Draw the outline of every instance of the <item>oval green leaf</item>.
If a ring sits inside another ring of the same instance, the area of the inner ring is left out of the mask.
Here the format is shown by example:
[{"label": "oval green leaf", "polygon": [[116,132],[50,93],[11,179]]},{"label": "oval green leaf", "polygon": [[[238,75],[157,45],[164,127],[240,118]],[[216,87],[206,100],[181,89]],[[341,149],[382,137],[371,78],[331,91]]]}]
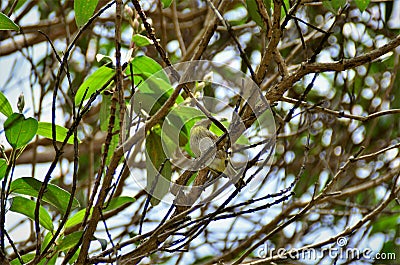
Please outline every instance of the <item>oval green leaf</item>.
[{"label": "oval green leaf", "polygon": [[147,46],[153,44],[152,40],[151,40],[145,36],[144,36],[140,34],[134,34],[132,38],[132,40],[137,46],[142,47]]},{"label": "oval green leaf", "polygon": [[0,30],[14,30],[19,32],[20,29],[18,25],[14,23],[11,19],[4,14],[0,12]]},{"label": "oval green leaf", "polygon": [[4,126],[5,134],[8,142],[15,150],[22,147],[29,143],[36,134],[38,127],[38,123],[36,119],[32,118],[25,119],[24,115],[19,113],[14,113],[5,121]]},{"label": "oval green leaf", "polygon": [[[144,73],[136,77],[141,77],[144,81],[137,87],[137,91],[134,96],[134,103],[135,101],[134,109],[136,113],[140,113],[141,109],[152,115],[158,111],[164,104],[168,99],[174,90],[171,86],[170,83],[161,78],[156,77],[156,75],[151,75],[148,79],[149,73]],[[176,100],[178,104],[184,101],[180,94]]]},{"label": "oval green leaf", "polygon": [[[60,212],[64,214],[66,212],[68,204],[71,194],[63,189],[53,184],[48,184],[42,198],[44,201],[52,205],[57,208]],[[42,182],[36,179],[29,177],[25,177],[14,180],[11,184],[10,192],[17,194],[21,194],[31,196],[37,198],[40,189],[42,185]],[[75,209],[80,205],[78,200],[74,198],[71,209]]]},{"label": "oval green leaf", "polygon": [[[28,263],[33,260],[34,256],[35,258],[35,253],[28,253],[26,254],[21,256],[21,258],[24,263]],[[16,258],[14,259],[9,263],[12,265],[22,265],[18,258]]]},{"label": "oval green leaf", "polygon": [[65,236],[58,245],[57,248],[58,251],[65,251],[73,247],[78,243],[79,243],[80,238],[82,237],[83,231],[77,231],[75,232],[74,232]]},{"label": "oval green leaf", "polygon": [[[158,63],[149,57],[145,56],[137,56],[132,60],[131,64],[134,76],[134,81],[135,85],[138,85],[134,100],[135,104],[134,109],[136,113],[139,113],[142,109],[151,115],[155,113],[165,102],[169,98],[173,91],[169,78]],[[131,75],[131,67],[127,67],[126,74],[129,78]],[[182,102],[183,98],[179,96],[176,101],[178,103]]]},{"label": "oval green leaf", "polygon": [[102,100],[99,113],[100,129],[105,132],[107,132],[110,114],[111,99],[111,95],[108,95],[102,94]]},{"label": "oval green leaf", "polygon": [[6,160],[2,158],[0,158],[0,180],[1,180],[5,177],[6,173],[7,167],[8,166]]},{"label": "oval green leaf", "polygon": [[[13,259],[10,263],[10,265],[22,265],[27,264],[34,259],[35,255],[36,256],[34,252],[33,252],[22,255],[21,257],[23,264],[20,262],[18,258]],[[38,263],[36,263],[34,264],[41,265],[55,265],[58,257],[58,255],[50,255],[50,257],[45,256],[45,257],[41,259]],[[45,236],[48,237],[44,239],[47,240],[45,239],[50,238],[47,235],[50,235],[51,237],[51,233],[50,232]],[[45,243],[47,242],[43,242],[43,245],[47,244]],[[42,245],[42,249],[43,251],[43,247]]]},{"label": "oval green leaf", "polygon": [[41,247],[41,250],[44,250],[47,246],[51,240],[52,238],[52,234],[51,232],[47,232],[47,233],[43,239]]},{"label": "oval green leaf", "polygon": [[[83,100],[84,101],[90,98],[91,95],[97,90],[101,88],[114,76],[115,70],[106,66],[103,66],[99,68],[86,79],[81,85],[78,89],[75,98],[75,104],[79,106]],[[86,91],[86,96],[84,97],[85,93]]]},{"label": "oval green leaf", "polygon": [[[171,162],[167,158],[163,150],[160,134],[153,129],[146,138],[146,158],[147,180],[147,186],[146,190],[151,192],[152,197],[150,201],[153,206],[157,205],[163,197],[167,194],[169,190],[171,177],[172,173],[171,168]],[[159,170],[163,167],[160,173]],[[161,165],[165,162],[164,166]]]},{"label": "oval green leaf", "polygon": [[13,112],[12,109],[11,105],[8,100],[2,92],[0,92],[0,112],[6,116],[7,117],[11,116]]},{"label": "oval green leaf", "polygon": [[[134,198],[126,196],[122,196],[115,198],[111,199],[110,203],[108,205],[103,211],[103,213],[106,213],[110,211],[114,210],[127,204],[132,204],[135,200]],[[66,229],[81,223],[83,221],[86,209],[82,209],[79,211],[66,221],[65,227]],[[90,219],[91,214],[91,212],[89,217]]]},{"label": "oval green leaf", "polygon": [[[46,122],[40,122],[39,120],[38,125],[37,135],[39,135],[49,139],[53,139],[52,136],[52,123]],[[56,125],[56,141],[60,142],[64,141],[67,135],[68,131],[68,129],[62,126],[58,125]],[[73,135],[68,139],[67,143],[72,144],[74,144],[74,140]],[[78,142],[80,142],[79,139]]]},{"label": "oval green leaf", "polygon": [[95,10],[98,3],[98,0],[74,0],[74,4],[75,18],[77,25],[80,26],[84,25],[90,18],[93,14]]},{"label": "oval green leaf", "polygon": [[[82,209],[79,211],[70,218],[69,218],[65,224],[65,229],[72,227],[78,224],[82,223],[84,218],[86,209]],[[92,208],[91,211],[89,218],[90,218],[92,212]]]},{"label": "oval green leaf", "polygon": [[[136,56],[131,62],[132,66],[134,75],[141,75],[146,73],[148,78],[152,75],[157,73],[156,78],[160,78],[169,83],[170,83],[169,79],[166,74],[162,71],[162,66],[156,62],[156,61],[149,57],[144,55],[140,56]],[[130,77],[130,67],[127,67],[126,73],[128,77],[129,75]],[[136,85],[139,83],[135,83]]]},{"label": "oval green leaf", "polygon": [[[34,221],[35,219],[35,214],[36,202],[33,201],[22,197],[13,197],[12,200],[11,206],[9,210],[18,213],[22,214]],[[41,226],[50,231],[54,231],[54,227],[51,218],[49,214],[44,207],[40,206],[39,213],[39,222]]]},{"label": "oval green leaf", "polygon": [[112,198],[107,206],[103,211],[104,212],[108,212],[121,207],[127,204],[131,204],[131,203],[135,202],[135,199],[131,197],[127,196],[119,196],[121,197]]}]

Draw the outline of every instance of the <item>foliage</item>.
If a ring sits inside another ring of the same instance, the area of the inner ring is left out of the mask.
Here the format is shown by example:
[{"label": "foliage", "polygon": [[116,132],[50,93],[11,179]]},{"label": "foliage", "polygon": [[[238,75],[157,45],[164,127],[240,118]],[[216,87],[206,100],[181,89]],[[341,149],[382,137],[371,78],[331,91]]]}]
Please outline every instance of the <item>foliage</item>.
[{"label": "foliage", "polygon": [[0,30],[14,30],[19,31],[19,26],[16,24],[8,17],[4,14],[0,12]]}]

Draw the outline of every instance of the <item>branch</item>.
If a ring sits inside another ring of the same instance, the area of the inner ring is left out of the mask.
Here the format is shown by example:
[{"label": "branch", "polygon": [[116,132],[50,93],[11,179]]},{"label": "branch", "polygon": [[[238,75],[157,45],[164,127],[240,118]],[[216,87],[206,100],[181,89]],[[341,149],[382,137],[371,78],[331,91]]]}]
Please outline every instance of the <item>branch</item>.
[{"label": "branch", "polygon": [[397,37],[381,47],[374,50],[363,55],[358,56],[350,59],[344,59],[340,61],[336,62],[328,63],[306,63],[301,65],[297,67],[297,71],[293,74],[286,78],[270,89],[267,87],[263,86],[262,90],[269,90],[267,95],[267,99],[272,103],[280,99],[286,91],[294,85],[298,81],[303,77],[308,74],[313,73],[318,73],[332,71],[339,72],[354,68],[359,66],[373,61],[377,59],[381,56],[391,51],[400,45],[400,34]]}]

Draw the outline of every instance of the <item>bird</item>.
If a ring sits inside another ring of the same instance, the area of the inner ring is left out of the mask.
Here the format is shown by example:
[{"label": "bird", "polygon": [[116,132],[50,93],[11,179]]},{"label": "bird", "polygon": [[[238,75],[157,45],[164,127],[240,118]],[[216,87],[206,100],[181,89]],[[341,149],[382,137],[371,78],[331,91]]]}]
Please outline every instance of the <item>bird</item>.
[{"label": "bird", "polygon": [[[218,141],[218,136],[213,133],[209,130],[212,122],[208,119],[202,119],[194,124],[190,131],[190,147],[192,151],[196,158],[202,157],[211,147],[210,155],[209,153],[210,158],[205,163],[209,169],[217,176],[222,175],[223,177],[227,177],[232,180],[232,178],[236,178],[236,172],[230,164],[229,161],[229,157],[227,156],[227,152],[220,147],[216,145],[217,139]],[[235,184],[236,188],[241,189],[244,185],[243,179],[239,179]]]}]

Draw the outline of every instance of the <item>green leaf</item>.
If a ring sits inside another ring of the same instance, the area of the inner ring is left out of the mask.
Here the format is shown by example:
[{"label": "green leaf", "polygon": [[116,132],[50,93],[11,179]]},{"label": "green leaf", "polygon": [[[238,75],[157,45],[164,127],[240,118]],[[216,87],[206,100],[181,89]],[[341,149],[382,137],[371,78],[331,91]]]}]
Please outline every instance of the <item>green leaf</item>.
[{"label": "green leaf", "polygon": [[[49,259],[46,257],[42,258],[40,262],[34,264],[41,265],[54,265],[56,262],[58,257],[56,254]],[[22,255],[21,257],[24,263],[24,264],[28,264],[31,260],[32,261],[35,256],[35,253],[33,252]],[[10,262],[11,265],[22,265],[18,259],[17,257]]]},{"label": "green leaf", "polygon": [[370,0],[355,0],[356,5],[362,12],[365,11],[368,6],[370,2]]},{"label": "green leaf", "polygon": [[8,166],[6,160],[2,158],[0,158],[0,180],[1,180],[5,177],[6,173],[7,167]]},{"label": "green leaf", "polygon": [[[54,206],[64,214],[66,212],[68,204],[71,194],[63,189],[53,184],[48,184],[42,198],[44,201]],[[36,179],[29,177],[25,177],[16,179],[12,182],[10,188],[10,192],[18,194],[28,195],[37,198],[40,189],[42,185],[42,182]],[[79,207],[79,202],[74,198],[72,205],[72,209]]]},{"label": "green leaf", "polygon": [[36,119],[32,118],[25,119],[24,114],[14,113],[5,121],[4,126],[5,134],[8,142],[15,150],[22,147],[29,143],[36,134],[38,127],[38,123]]},{"label": "green leaf", "polygon": [[[39,120],[38,125],[37,135],[39,135],[49,139],[52,139],[52,123],[46,122],[40,122]],[[67,135],[68,131],[68,129],[62,126],[58,125],[56,125],[56,140],[59,142],[63,142],[65,139]],[[67,143],[72,144],[74,144],[74,137],[73,135],[68,139]],[[78,142],[80,142],[79,139]]]},{"label": "green leaf", "polygon": [[[168,99],[170,95],[173,91],[170,81],[168,77],[161,66],[155,61],[149,57],[145,56],[138,56],[133,59],[131,63],[134,76],[134,82],[137,86],[137,92],[142,95],[137,95],[137,97],[140,97],[139,101],[135,101],[135,112],[139,106],[138,102],[141,102],[141,104],[145,104],[149,108],[143,107],[148,112],[150,112],[150,109],[158,110],[161,105]],[[184,101],[180,95],[176,101],[178,104]],[[129,66],[126,71],[126,75],[130,77],[131,75]],[[155,106],[156,103],[159,106]]]},{"label": "green leaf", "polygon": [[90,18],[93,14],[98,3],[98,0],[74,0],[74,4],[75,18],[77,25],[80,26],[84,25]]},{"label": "green leaf", "polygon": [[[27,0],[19,0],[15,6],[14,8],[13,6],[13,12],[16,13],[16,11],[20,8],[25,4]],[[8,14],[9,13],[11,9],[11,5],[7,5],[3,11],[4,14]]]},{"label": "green leaf", "polygon": [[101,66],[108,66],[110,68],[115,67],[115,65],[112,57],[110,56],[105,55],[98,53],[96,56],[96,60],[98,61]]},{"label": "green leaf", "polygon": [[[91,95],[101,88],[114,76],[115,70],[106,66],[103,66],[99,68],[86,79],[80,86],[77,91],[75,99],[75,104],[79,106],[83,100],[84,101],[90,98]],[[85,93],[86,91],[86,96],[84,97]]]},{"label": "green leaf", "polygon": [[58,255],[55,255],[50,258],[51,259],[46,258],[46,257],[41,260],[38,265],[55,265],[58,258]]},{"label": "green leaf", "polygon": [[[82,223],[82,221],[83,221],[86,209],[82,209],[79,211],[70,218],[69,218],[65,224],[65,229],[72,227],[78,224]],[[90,216],[91,216],[92,210],[91,208]]]},{"label": "green leaf", "polygon": [[20,29],[18,25],[14,23],[11,19],[4,14],[0,12],[0,30],[14,30],[19,32]]},{"label": "green leaf", "polygon": [[[108,206],[103,210],[103,214],[108,212],[116,209],[122,206],[135,201],[135,199],[131,197],[125,196],[120,196],[122,197],[112,198]],[[83,221],[86,209],[81,209],[81,210],[77,212],[77,213],[67,220],[66,225],[65,223],[65,228],[68,228],[76,225],[81,223]],[[92,211],[92,209],[89,217],[90,218]]]},{"label": "green leaf", "polygon": [[3,114],[7,117],[11,116],[13,112],[12,109],[12,108],[8,100],[2,92],[0,92],[0,112]]},{"label": "green leaf", "polygon": [[60,243],[58,244],[57,249],[59,251],[64,251],[68,250],[78,244],[81,237],[82,237],[83,231],[77,231],[63,237]]},{"label": "green leaf", "polygon": [[73,265],[75,265],[76,260],[77,260],[80,253],[80,249],[79,247],[75,253],[74,253],[72,257],[68,263],[68,264]]},{"label": "green leaf", "polygon": [[45,236],[42,242],[41,247],[42,252],[47,246],[52,238],[52,233],[50,232],[48,232]]},{"label": "green leaf", "polygon": [[[35,219],[35,214],[36,202],[33,201],[22,197],[13,197],[10,209],[10,211],[11,211],[22,214],[34,221]],[[39,223],[46,229],[50,231],[54,231],[54,228],[51,217],[44,207],[40,206],[39,213]]]},{"label": "green leaf", "polygon": [[[135,56],[131,63],[132,65],[134,75],[139,75],[145,73],[149,75],[145,78],[151,77],[150,76],[157,73],[157,77],[160,78],[169,83],[169,79],[167,75],[162,71],[161,70],[163,69],[161,65],[151,58],[143,55],[143,56]],[[130,77],[130,67],[127,67],[126,73],[128,77],[129,75]],[[135,84],[138,85],[137,81]]]},{"label": "green leaf", "polygon": [[339,9],[343,8],[346,4],[346,0],[324,0],[323,2],[323,6],[333,13],[336,14],[338,14]]},{"label": "green leaf", "polygon": [[148,38],[147,37],[140,34],[134,34],[132,38],[132,40],[137,46],[142,47],[147,46],[153,44],[152,40]]},{"label": "green leaf", "polygon": [[18,5],[16,5],[14,10],[16,11],[17,10],[25,4],[27,0],[19,0],[17,4]]},{"label": "green leaf", "polygon": [[[171,85],[170,80],[163,70],[163,68],[155,61],[149,57],[145,56],[137,56],[132,60],[131,64],[134,76],[134,84],[138,86],[137,91],[134,96],[134,103],[135,101],[134,109],[136,113],[140,113],[143,110],[152,115],[161,107],[170,96],[174,90]],[[131,75],[131,67],[127,67],[126,74],[129,78]],[[183,102],[183,98],[180,95],[175,102],[178,103]]]},{"label": "green leaf", "polygon": [[135,202],[135,199],[131,197],[127,196],[121,196],[119,197],[113,198],[111,199],[109,204],[108,205],[104,210],[104,212],[108,212],[118,208],[127,204],[129,204]]},{"label": "green leaf", "polygon": [[107,132],[110,114],[111,99],[111,95],[108,95],[102,94],[102,100],[99,113],[100,129],[105,132]]},{"label": "green leaf", "polygon": [[[22,260],[24,263],[28,263],[33,260],[34,256],[35,258],[35,253],[28,253],[26,254],[21,256]],[[22,265],[18,258],[16,258],[14,259],[9,263],[12,265]]]},{"label": "green leaf", "polygon": [[173,0],[161,0],[162,4],[163,9],[164,8],[167,8],[171,5]]},{"label": "green leaf", "polygon": [[382,233],[386,233],[391,230],[395,230],[399,227],[400,221],[400,214],[392,214],[394,215],[383,216],[377,219],[372,226],[371,234],[382,232]]},{"label": "green leaf", "polygon": [[[288,12],[290,8],[290,1],[288,0],[284,0],[282,4],[286,7],[286,11]],[[281,10],[281,18],[285,18],[286,14],[284,7],[282,5]]]},{"label": "green leaf", "polygon": [[[165,82],[162,78],[159,78],[154,75],[146,79],[147,72],[142,75],[142,79],[147,81],[142,82],[137,88],[137,91],[134,96],[134,103],[135,101],[134,110],[136,113],[140,113],[140,110],[143,110],[152,115],[161,108],[168,99],[174,90],[171,86],[169,82]],[[182,103],[184,99],[179,95],[176,101],[177,104]]]},{"label": "green leaf", "polygon": [[[169,190],[171,177],[172,173],[171,168],[171,162],[167,158],[163,150],[161,138],[157,129],[153,129],[150,133],[146,138],[146,158],[147,180],[147,186],[146,190],[151,193],[152,197],[150,201],[153,206],[157,205],[163,197],[167,194]],[[162,166],[161,173],[159,171]],[[164,164],[162,168],[163,162]]]},{"label": "green leaf", "polygon": [[[257,25],[264,29],[265,29],[265,24],[259,12],[258,7],[256,0],[246,0],[247,10],[250,17]],[[271,0],[264,0],[264,5],[265,7],[268,12],[271,6]]]}]

